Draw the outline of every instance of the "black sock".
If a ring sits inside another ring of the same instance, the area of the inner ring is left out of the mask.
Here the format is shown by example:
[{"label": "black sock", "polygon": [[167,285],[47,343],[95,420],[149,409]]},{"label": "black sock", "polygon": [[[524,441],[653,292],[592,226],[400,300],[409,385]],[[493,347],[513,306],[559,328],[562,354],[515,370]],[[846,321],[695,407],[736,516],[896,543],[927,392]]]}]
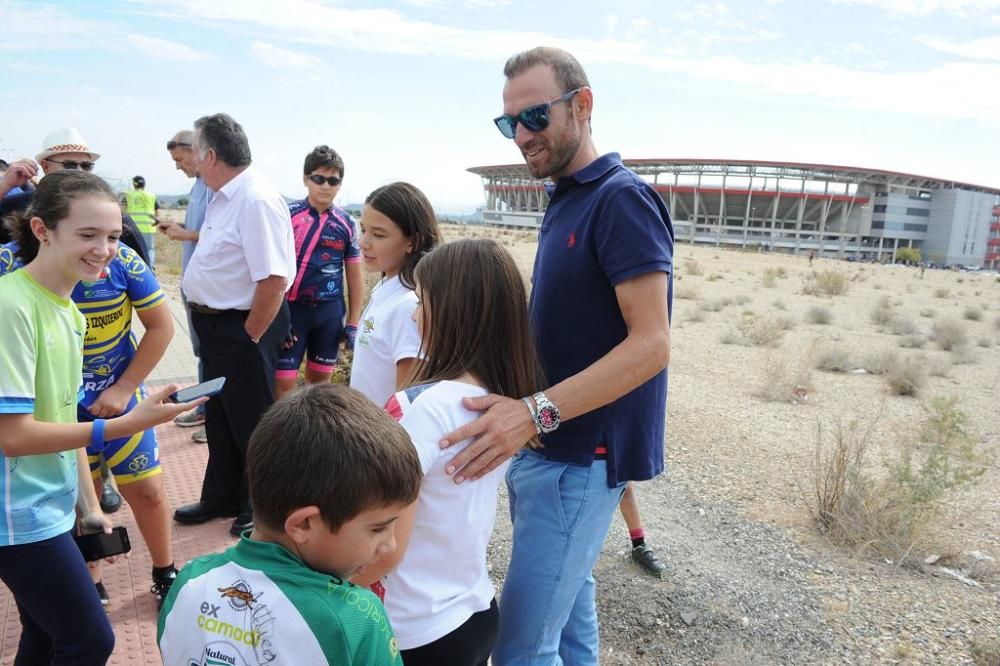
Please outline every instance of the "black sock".
[{"label": "black sock", "polygon": [[645,542],[644,537],[637,537],[639,538],[631,539],[632,547],[634,548],[639,547],[645,545]]},{"label": "black sock", "polygon": [[152,571],[152,575],[155,581],[169,576],[169,574],[177,571],[174,566],[173,561],[170,564],[164,567],[153,567]]}]

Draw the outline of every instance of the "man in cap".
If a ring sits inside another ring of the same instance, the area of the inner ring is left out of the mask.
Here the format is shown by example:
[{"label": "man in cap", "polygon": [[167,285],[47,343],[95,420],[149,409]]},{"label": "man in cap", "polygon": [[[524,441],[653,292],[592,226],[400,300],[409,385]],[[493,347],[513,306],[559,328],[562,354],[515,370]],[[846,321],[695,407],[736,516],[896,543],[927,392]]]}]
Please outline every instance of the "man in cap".
[{"label": "man in cap", "polygon": [[146,182],[143,176],[137,175],[132,178],[133,189],[122,194],[127,214],[133,218],[142,234],[148,249],[150,267],[155,269],[155,235],[157,221],[155,215],[159,208],[155,194],[145,190]]},{"label": "man in cap", "polygon": [[[177,168],[190,178],[195,179],[189,195],[183,224],[164,220],[159,221],[159,228],[170,240],[182,242],[182,266],[181,273],[183,277],[197,244],[201,227],[204,221],[210,192],[202,179],[194,162],[195,157],[193,147],[194,131],[185,129],[177,132],[166,144],[167,149]],[[198,369],[199,382],[205,381],[204,364],[200,359],[200,346],[197,334],[191,322],[191,312],[186,299],[182,291],[182,296],[188,315],[188,329],[190,334],[194,355],[199,358]],[[197,409],[174,419],[175,424],[184,427],[194,427],[203,426],[205,421],[205,407],[201,404]],[[206,428],[200,427],[192,436],[192,440],[199,443],[207,442]]]}]

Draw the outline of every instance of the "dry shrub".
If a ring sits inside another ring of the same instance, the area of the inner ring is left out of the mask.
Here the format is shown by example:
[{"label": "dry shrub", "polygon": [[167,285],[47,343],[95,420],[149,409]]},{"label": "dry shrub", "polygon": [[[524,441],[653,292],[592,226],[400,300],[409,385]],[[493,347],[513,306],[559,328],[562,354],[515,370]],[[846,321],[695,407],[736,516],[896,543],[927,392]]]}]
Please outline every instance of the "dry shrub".
[{"label": "dry shrub", "polygon": [[899,345],[901,348],[914,349],[923,349],[926,343],[926,338],[921,335],[913,334],[915,335],[907,335],[900,338]]},{"label": "dry shrub", "polygon": [[699,323],[705,321],[706,315],[704,311],[700,309],[695,309],[688,312],[686,318],[689,321]]},{"label": "dry shrub", "polygon": [[853,364],[850,352],[846,349],[835,347],[826,347],[817,353],[815,366],[817,369],[829,372],[836,372],[845,373],[853,369]]},{"label": "dry shrub", "polygon": [[876,290],[880,290],[883,288],[881,284],[879,283],[873,283],[872,288]]},{"label": "dry shrub", "polygon": [[899,355],[895,350],[889,349],[883,349],[885,350],[869,352],[863,359],[862,367],[869,373],[880,375],[886,374],[899,363]]},{"label": "dry shrub", "polygon": [[831,269],[817,272],[813,272],[803,281],[803,293],[808,295],[827,296],[836,296],[845,294],[849,290],[850,282],[845,274],[839,271]]},{"label": "dry shrub", "polygon": [[998,316],[994,321],[994,328],[1000,331],[1000,316]]},{"label": "dry shrub", "polygon": [[674,296],[676,299],[687,300],[692,300],[696,301],[700,299],[700,293],[698,289],[692,285],[682,284],[675,287]]},{"label": "dry shrub", "polygon": [[941,357],[932,357],[925,362],[930,375],[936,377],[948,377],[952,366],[951,360]]},{"label": "dry shrub", "polygon": [[915,359],[908,358],[889,369],[885,376],[887,386],[891,394],[902,396],[916,396],[926,384],[927,376],[926,370],[923,364]]},{"label": "dry shrub", "polygon": [[722,299],[712,299],[714,300],[704,301],[699,304],[699,309],[704,312],[718,312],[724,308],[725,304]]},{"label": "dry shrub", "polygon": [[828,308],[821,306],[812,306],[806,313],[804,319],[809,323],[823,325],[827,325],[831,323],[833,318],[832,313]]},{"label": "dry shrub", "polygon": [[934,289],[933,294],[935,298],[943,299],[947,299],[950,295],[950,290],[946,288],[940,287]]},{"label": "dry shrub", "polygon": [[709,275],[706,279],[709,282],[713,282],[718,281],[723,279],[723,275],[716,273],[714,273]]},{"label": "dry shrub", "polygon": [[739,306],[745,305],[751,301],[751,298],[745,294],[739,294],[731,298],[731,302]]},{"label": "dry shrub", "polygon": [[951,351],[957,348],[966,346],[968,341],[964,326],[957,322],[952,320],[936,321],[932,329],[932,337],[939,348],[945,351]]},{"label": "dry shrub", "polygon": [[978,338],[978,345],[982,348],[990,348],[994,345],[994,341],[992,338],[985,336]]},{"label": "dry shrub", "polygon": [[782,331],[788,331],[794,329],[797,323],[795,319],[792,315],[784,314],[775,317],[775,321]]},{"label": "dry shrub", "polygon": [[974,666],[1000,666],[1000,639],[992,636],[987,638],[977,638],[972,641],[971,650]]},{"label": "dry shrub", "polygon": [[[779,299],[773,302],[773,306],[778,310],[783,311],[787,310],[787,307],[785,303]],[[1000,328],[1000,324],[998,324],[998,328]],[[1000,319],[997,320],[1000,322]]]},{"label": "dry shrub", "polygon": [[931,537],[940,508],[952,492],[976,482],[988,468],[989,459],[966,428],[966,417],[954,399],[936,398],[926,408],[926,418],[911,432],[900,433],[895,444],[897,453],[887,459],[880,474],[870,462],[874,430],[881,414],[876,414],[863,429],[855,422],[848,426],[838,425],[828,440],[818,425],[813,479],[814,497],[811,509],[820,529],[834,542],[855,549],[860,556],[866,553],[877,554],[900,563],[919,564],[921,546]]},{"label": "dry shrub", "polygon": [[898,315],[892,319],[890,326],[892,333],[897,336],[912,335],[917,332],[917,326],[912,320],[904,316]]},{"label": "dry shrub", "polygon": [[783,279],[787,277],[787,274],[784,268],[780,267],[773,267],[765,269],[762,275],[762,283],[764,287],[771,288],[775,287],[778,279]]},{"label": "dry shrub", "polygon": [[976,356],[972,349],[967,345],[962,345],[952,349],[949,355],[953,364],[958,365],[964,365],[974,363]]},{"label": "dry shrub", "polygon": [[682,267],[684,273],[695,276],[699,276],[703,274],[703,270],[700,264],[695,260],[690,258],[683,260]]},{"label": "dry shrub", "polygon": [[735,330],[729,329],[731,330],[724,331],[720,337],[720,342],[727,345],[744,344],[744,341],[741,335]]},{"label": "dry shrub", "polygon": [[932,318],[936,316],[936,311],[929,308],[925,308],[920,311],[920,316],[927,318]]},{"label": "dry shrub", "polygon": [[747,345],[775,347],[780,343],[785,331],[781,323],[773,317],[758,315],[752,312],[743,312],[736,324],[736,330],[741,338],[741,344]]},{"label": "dry shrub", "polygon": [[983,315],[982,310],[974,306],[970,306],[965,308],[963,315],[966,320],[975,321],[981,321]]},{"label": "dry shrub", "polygon": [[882,296],[870,312],[870,319],[872,323],[881,328],[887,326],[892,320],[895,314],[891,301],[887,296]]},{"label": "dry shrub", "polygon": [[810,369],[808,363],[800,361],[796,362],[778,354],[768,354],[764,361],[760,381],[754,394],[768,402],[793,402],[804,398],[812,389]]}]

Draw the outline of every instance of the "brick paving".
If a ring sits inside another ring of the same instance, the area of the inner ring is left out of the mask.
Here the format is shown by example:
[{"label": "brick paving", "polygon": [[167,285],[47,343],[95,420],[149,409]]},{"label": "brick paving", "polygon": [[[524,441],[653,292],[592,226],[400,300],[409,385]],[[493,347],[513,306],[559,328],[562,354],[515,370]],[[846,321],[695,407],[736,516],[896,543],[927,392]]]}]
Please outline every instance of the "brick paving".
[{"label": "brick paving", "polygon": [[[162,664],[156,645],[156,605],[151,591],[151,561],[129,507],[123,503],[122,509],[111,516],[116,525],[126,525],[133,545],[130,557],[103,567],[103,580],[111,597],[107,611],[116,635],[116,648],[109,664]],[[175,506],[198,500],[207,454],[207,446],[190,441],[193,428],[179,428],[171,423],[156,429],[168,499]],[[146,383],[151,390],[170,383],[190,384],[196,382],[196,360],[191,351],[186,318],[180,302],[171,298],[169,303],[175,324],[175,335],[165,355]],[[172,538],[175,562],[178,568],[191,558],[205,553],[221,551],[236,542],[227,532],[232,519],[220,519],[200,526],[172,525]],[[17,609],[5,587],[0,583],[0,663],[4,666],[13,663],[20,631]],[[137,334],[142,330],[136,317]]]}]

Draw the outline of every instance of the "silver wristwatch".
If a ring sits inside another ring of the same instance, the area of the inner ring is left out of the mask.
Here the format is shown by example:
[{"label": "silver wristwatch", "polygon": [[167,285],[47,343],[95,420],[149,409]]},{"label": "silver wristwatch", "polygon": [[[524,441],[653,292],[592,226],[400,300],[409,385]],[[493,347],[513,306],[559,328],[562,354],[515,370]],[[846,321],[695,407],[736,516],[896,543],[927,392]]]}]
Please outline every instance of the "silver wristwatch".
[{"label": "silver wristwatch", "polygon": [[551,402],[543,392],[538,392],[532,396],[536,408],[533,414],[537,428],[542,433],[549,433],[556,430],[559,426],[561,421],[559,408]]}]

